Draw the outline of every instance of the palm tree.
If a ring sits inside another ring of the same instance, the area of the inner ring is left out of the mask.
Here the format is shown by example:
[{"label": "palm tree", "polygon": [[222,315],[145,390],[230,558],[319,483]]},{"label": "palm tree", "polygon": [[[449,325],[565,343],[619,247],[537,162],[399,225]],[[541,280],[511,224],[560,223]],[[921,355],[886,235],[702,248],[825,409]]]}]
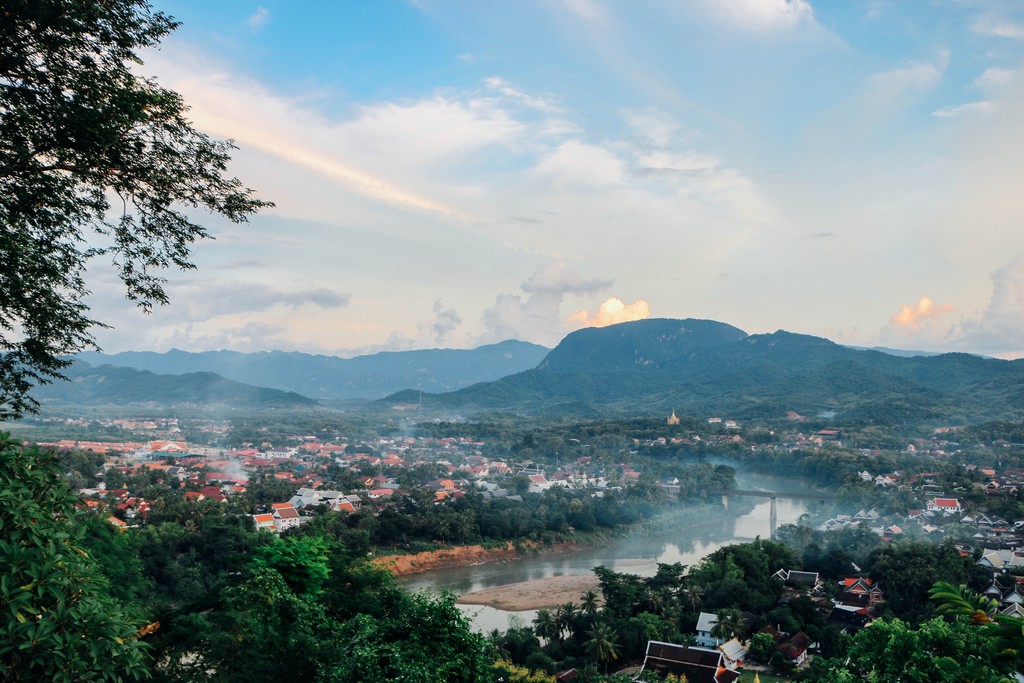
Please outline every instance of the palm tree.
[{"label": "palm tree", "polygon": [[593,616],[597,612],[598,606],[598,595],[592,590],[587,590],[581,597],[581,608],[582,612],[589,616]]},{"label": "palm tree", "polygon": [[719,610],[716,615],[717,619],[717,623],[712,627],[712,634],[715,638],[726,641],[741,631],[742,627],[741,616],[738,610],[733,609]]},{"label": "palm tree", "polygon": [[937,611],[944,614],[961,615],[968,617],[974,625],[978,625],[991,623],[998,607],[998,603],[994,600],[967,589],[965,585],[955,586],[945,582],[937,582],[929,591],[930,597],[940,603]]},{"label": "palm tree", "polygon": [[571,637],[575,628],[575,624],[578,613],[575,605],[570,601],[557,608],[555,615],[555,620],[559,627],[559,639],[564,635]]},{"label": "palm tree", "polygon": [[504,635],[499,629],[495,628],[490,631],[485,637],[492,650],[495,659],[501,659],[506,660],[510,659],[510,654],[508,650],[504,645],[502,641]]},{"label": "palm tree", "polygon": [[704,592],[703,587],[692,585],[685,588],[685,594],[692,611],[696,612],[698,608],[701,604],[704,596]]},{"label": "palm tree", "polygon": [[607,673],[608,663],[614,660],[619,656],[616,632],[605,624],[600,622],[595,624],[587,634],[591,637],[586,643],[587,652],[600,662],[604,662],[604,672]]},{"label": "palm tree", "polygon": [[557,639],[560,633],[560,626],[555,617],[549,609],[543,609],[538,610],[537,615],[533,621],[535,634],[549,642]]}]

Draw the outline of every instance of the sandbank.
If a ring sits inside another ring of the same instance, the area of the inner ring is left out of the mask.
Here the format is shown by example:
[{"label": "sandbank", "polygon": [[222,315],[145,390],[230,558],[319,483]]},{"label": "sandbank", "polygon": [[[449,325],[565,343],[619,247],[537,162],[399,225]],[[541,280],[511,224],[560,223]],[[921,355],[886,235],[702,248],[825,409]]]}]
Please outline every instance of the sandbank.
[{"label": "sandbank", "polygon": [[583,594],[588,590],[592,590],[600,595],[598,577],[592,575],[581,575],[559,576],[504,585],[462,595],[456,602],[469,605],[483,605],[507,611],[518,611],[551,608],[570,602],[578,605]]}]

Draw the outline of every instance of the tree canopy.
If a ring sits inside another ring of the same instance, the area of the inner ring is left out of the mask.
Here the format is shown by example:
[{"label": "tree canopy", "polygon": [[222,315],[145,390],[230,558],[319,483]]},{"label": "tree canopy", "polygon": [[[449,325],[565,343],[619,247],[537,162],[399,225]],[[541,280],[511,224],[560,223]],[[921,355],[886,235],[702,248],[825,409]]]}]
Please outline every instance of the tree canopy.
[{"label": "tree canopy", "polygon": [[0,432],[0,566],[4,567],[0,584],[0,675],[6,681],[36,681],[129,680],[147,676],[148,659],[139,638],[141,623],[124,612],[123,606],[111,596],[110,586],[92,557],[82,549],[85,528],[74,519],[76,497],[68,488],[53,457],[35,449],[27,449]]},{"label": "tree canopy", "polygon": [[238,223],[267,205],[226,171],[233,145],[198,132],[186,117],[187,107],[178,94],[137,73],[141,50],[154,47],[178,25],[171,17],[153,10],[146,0],[11,0],[0,5],[0,418],[17,416],[36,407],[28,393],[33,385],[57,378],[68,361],[60,356],[95,345],[92,330],[101,323],[88,317],[86,264],[104,254],[114,265],[129,297],[145,310],[167,301],[161,272],[170,267],[189,269],[191,244],[211,235],[186,212],[200,207]]}]

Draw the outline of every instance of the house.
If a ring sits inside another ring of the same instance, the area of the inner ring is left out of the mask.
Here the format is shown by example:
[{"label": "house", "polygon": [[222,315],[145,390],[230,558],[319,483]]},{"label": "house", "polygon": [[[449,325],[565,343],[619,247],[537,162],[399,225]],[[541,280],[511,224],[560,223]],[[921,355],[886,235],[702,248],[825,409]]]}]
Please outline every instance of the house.
[{"label": "house", "polygon": [[226,497],[220,488],[221,487],[210,485],[202,487],[201,492],[204,499],[213,500],[220,502],[226,501]]},{"label": "house", "polygon": [[1008,569],[1024,567],[1024,552],[1010,550],[988,549],[987,548],[982,551],[982,556],[978,563],[980,566],[1004,571]]},{"label": "house", "polygon": [[722,653],[724,662],[728,668],[737,669],[743,666],[748,651],[738,639],[733,638],[719,646],[718,650]]},{"label": "house", "polygon": [[778,646],[778,651],[790,662],[796,666],[803,664],[807,658],[807,653],[810,642],[809,636],[802,632],[798,632],[787,641]]},{"label": "house", "polygon": [[793,570],[779,569],[773,576],[773,578],[778,578],[788,587],[802,588],[810,590],[820,587],[820,580],[817,572],[808,572]]},{"label": "house", "polygon": [[257,530],[262,529],[267,529],[274,532],[279,531],[275,523],[276,521],[273,514],[265,513],[267,514],[255,514],[253,517]]},{"label": "house", "polygon": [[717,614],[701,612],[696,627],[696,635],[695,642],[702,647],[715,648],[722,644],[724,640],[711,635],[718,622]]},{"label": "house", "polygon": [[873,607],[885,599],[884,594],[870,578],[860,577],[848,577],[839,583],[840,591],[834,600],[837,605],[845,605],[856,608]]},{"label": "house", "polygon": [[728,667],[721,651],[694,646],[688,646],[649,640],[641,672],[650,671],[664,677],[671,674],[686,680],[690,683],[734,683],[740,676],[739,672]]},{"label": "house", "polygon": [[275,520],[275,524],[281,531],[286,530],[297,526],[302,522],[298,512],[291,503],[273,503],[271,513]]},{"label": "house", "polygon": [[107,517],[107,521],[120,531],[122,531],[128,528],[127,523],[118,518],[113,515]]},{"label": "house", "polygon": [[959,514],[962,510],[959,500],[955,498],[939,498],[937,497],[926,502],[926,509],[930,511],[946,514]]}]

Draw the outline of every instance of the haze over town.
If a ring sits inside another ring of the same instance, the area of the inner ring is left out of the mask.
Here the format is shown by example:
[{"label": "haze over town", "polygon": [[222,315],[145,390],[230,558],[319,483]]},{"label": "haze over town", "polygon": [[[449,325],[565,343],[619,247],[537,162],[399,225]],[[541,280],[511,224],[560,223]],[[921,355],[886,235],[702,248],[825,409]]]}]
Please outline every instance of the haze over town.
[{"label": "haze over town", "polygon": [[98,336],[104,350],[288,349],[341,354],[442,346],[460,348],[511,338],[552,345],[574,328],[653,316],[712,318],[755,332],[789,329],[851,344],[975,352],[1007,357],[1024,356],[1024,235],[1021,231],[1024,7],[1016,3],[765,0],[633,3],[590,0],[542,0],[483,5],[425,0],[362,3],[210,2],[172,0],[160,7],[184,23],[140,69],[183,95],[200,130],[239,144],[232,170],[276,206],[241,228],[210,219],[216,242],[197,246],[197,271],[170,274],[171,305],[146,318],[124,301],[114,274],[97,273],[91,304],[96,318],[116,325]]}]

